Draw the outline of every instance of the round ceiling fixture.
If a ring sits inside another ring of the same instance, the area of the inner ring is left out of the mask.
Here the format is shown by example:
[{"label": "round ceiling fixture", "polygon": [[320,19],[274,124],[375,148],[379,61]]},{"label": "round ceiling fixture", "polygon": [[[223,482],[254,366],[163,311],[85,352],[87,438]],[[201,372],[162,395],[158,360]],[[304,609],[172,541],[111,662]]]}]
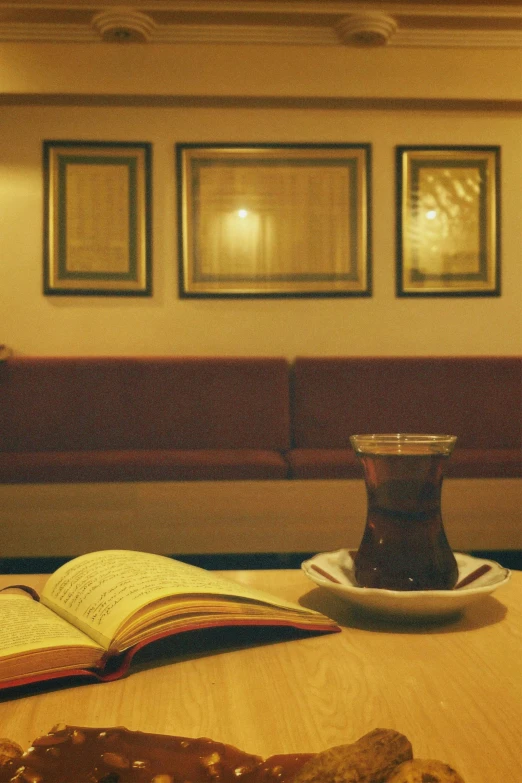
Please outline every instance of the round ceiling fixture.
[{"label": "round ceiling fixture", "polygon": [[146,14],[123,7],[116,7],[97,13],[92,20],[92,24],[104,41],[124,43],[129,42],[148,42],[155,28],[155,22]]},{"label": "round ceiling fixture", "polygon": [[396,31],[398,25],[394,18],[386,14],[378,12],[367,12],[363,13],[354,13],[341,19],[338,23],[336,27],[341,42],[347,45],[370,46],[381,46],[387,44],[390,38]]}]

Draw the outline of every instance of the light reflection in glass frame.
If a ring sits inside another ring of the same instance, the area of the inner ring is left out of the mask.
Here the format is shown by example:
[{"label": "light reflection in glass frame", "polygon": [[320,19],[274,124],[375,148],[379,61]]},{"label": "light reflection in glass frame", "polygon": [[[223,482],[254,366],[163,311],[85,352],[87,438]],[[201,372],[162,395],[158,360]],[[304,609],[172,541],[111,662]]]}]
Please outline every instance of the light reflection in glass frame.
[{"label": "light reflection in glass frame", "polygon": [[369,144],[185,144],[176,145],[178,173],[178,211],[180,227],[180,296],[371,296],[371,282],[369,215],[371,148]]},{"label": "light reflection in glass frame", "polygon": [[496,146],[487,147],[469,146],[399,146],[396,150],[397,182],[397,296],[500,296],[500,257],[499,253],[500,219],[500,148]]}]

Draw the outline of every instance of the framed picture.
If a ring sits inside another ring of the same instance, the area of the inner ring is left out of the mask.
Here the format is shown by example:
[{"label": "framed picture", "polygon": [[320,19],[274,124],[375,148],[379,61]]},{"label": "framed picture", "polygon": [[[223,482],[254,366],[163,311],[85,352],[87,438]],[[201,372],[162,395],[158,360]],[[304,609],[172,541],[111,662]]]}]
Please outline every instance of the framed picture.
[{"label": "framed picture", "polygon": [[150,296],[152,292],[151,269],[151,165],[152,149],[150,143],[59,141],[43,141],[44,182],[44,293],[50,295],[105,295]]},{"label": "framed picture", "polygon": [[176,146],[178,179],[178,210],[180,226],[180,292],[182,297],[371,296],[371,282],[369,217],[371,148],[369,144],[186,144]]},{"label": "framed picture", "polygon": [[500,148],[496,146],[481,147],[475,146],[399,146],[396,150],[397,182],[397,296],[500,296]]}]

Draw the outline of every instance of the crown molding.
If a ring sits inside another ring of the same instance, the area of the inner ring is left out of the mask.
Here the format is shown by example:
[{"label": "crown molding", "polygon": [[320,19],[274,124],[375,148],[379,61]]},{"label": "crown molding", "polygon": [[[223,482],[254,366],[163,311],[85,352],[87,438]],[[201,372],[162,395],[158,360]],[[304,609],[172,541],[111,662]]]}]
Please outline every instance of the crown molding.
[{"label": "crown molding", "polygon": [[429,111],[499,113],[522,112],[522,100],[513,99],[469,98],[414,98],[342,97],[338,98],[310,96],[302,97],[247,96],[171,95],[110,94],[48,93],[0,93],[0,106],[40,106],[63,107],[71,106],[104,107],[190,108],[222,108],[307,109],[336,110]]},{"label": "crown molding", "polygon": [[240,44],[326,46],[366,46],[466,48],[522,48],[522,9],[518,2],[507,0],[498,4],[457,2],[453,3],[415,2],[330,2],[322,0],[158,0],[152,2],[129,0],[125,3],[107,0],[101,5],[88,2],[77,2],[36,0],[32,2],[0,0],[0,42],[79,43],[113,42],[122,45],[131,42],[171,44]]}]

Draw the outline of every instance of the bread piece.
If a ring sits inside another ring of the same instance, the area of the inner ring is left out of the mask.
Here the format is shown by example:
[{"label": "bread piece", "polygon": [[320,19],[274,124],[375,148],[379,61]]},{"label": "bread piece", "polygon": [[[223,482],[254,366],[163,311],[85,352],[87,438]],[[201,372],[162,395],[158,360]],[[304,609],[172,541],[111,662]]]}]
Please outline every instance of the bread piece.
[{"label": "bread piece", "polygon": [[414,759],[405,762],[399,765],[385,781],[385,783],[464,783],[463,778],[453,768],[442,762],[435,760]]},{"label": "bread piece", "polygon": [[407,738],[398,732],[386,729],[375,729],[352,744],[334,747],[317,755],[305,763],[294,779],[292,783],[383,783],[394,769],[403,762],[412,758],[412,747]]}]

